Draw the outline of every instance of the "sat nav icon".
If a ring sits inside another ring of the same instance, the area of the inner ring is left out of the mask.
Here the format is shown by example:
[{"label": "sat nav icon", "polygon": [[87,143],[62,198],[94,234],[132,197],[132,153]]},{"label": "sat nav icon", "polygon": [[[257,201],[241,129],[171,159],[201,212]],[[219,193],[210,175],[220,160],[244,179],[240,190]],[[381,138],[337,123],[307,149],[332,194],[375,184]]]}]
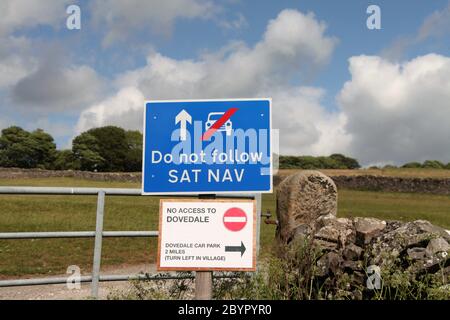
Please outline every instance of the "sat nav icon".
[{"label": "sat nav icon", "polygon": [[[225,112],[212,112],[208,114],[208,118],[205,124],[205,131],[208,131],[213,125],[213,124],[223,116],[224,116]],[[232,122],[229,118],[221,127],[216,130],[219,131],[225,131],[227,136],[230,136],[232,132]]]}]

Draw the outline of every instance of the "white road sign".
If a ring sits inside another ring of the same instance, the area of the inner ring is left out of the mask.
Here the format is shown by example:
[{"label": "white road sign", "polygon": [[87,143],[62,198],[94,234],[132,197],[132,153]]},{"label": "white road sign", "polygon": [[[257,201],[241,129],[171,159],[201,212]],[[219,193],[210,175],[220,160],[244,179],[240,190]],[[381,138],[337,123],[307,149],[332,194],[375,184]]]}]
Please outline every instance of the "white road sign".
[{"label": "white road sign", "polygon": [[206,200],[184,199],[160,199],[160,218],[158,248],[158,270],[186,270],[255,271],[256,267],[256,206],[254,200],[237,199],[221,200],[210,199]]}]

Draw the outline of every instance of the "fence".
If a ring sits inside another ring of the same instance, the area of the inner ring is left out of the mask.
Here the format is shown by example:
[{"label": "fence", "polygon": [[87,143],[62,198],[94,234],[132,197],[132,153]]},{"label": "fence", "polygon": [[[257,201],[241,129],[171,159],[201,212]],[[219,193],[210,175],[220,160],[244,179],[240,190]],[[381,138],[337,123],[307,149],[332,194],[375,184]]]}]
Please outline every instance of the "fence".
[{"label": "fence", "polygon": [[[96,231],[47,232],[14,232],[0,233],[0,239],[28,239],[61,238],[95,238],[93,261],[92,275],[88,276],[81,276],[80,283],[91,282],[91,296],[97,298],[98,292],[99,282],[106,281],[151,280],[162,279],[180,279],[193,278],[193,276],[180,276],[175,274],[169,275],[149,274],[107,275],[101,275],[100,272],[102,248],[102,239],[105,237],[158,237],[158,231],[104,231],[103,227],[105,196],[141,196],[141,189],[103,188],[71,188],[49,187],[0,187],[0,194],[6,195],[10,194],[19,195],[97,195],[96,226]],[[53,277],[51,278],[19,279],[17,280],[4,280],[0,281],[0,287],[24,286],[58,284],[66,284],[69,278],[61,277]],[[259,241],[261,206],[261,194],[218,194],[216,198],[247,198],[256,199],[257,207],[257,252],[259,252]],[[198,197],[196,196],[188,196],[177,195],[173,197]],[[228,276],[219,276],[214,278],[222,278]]]}]

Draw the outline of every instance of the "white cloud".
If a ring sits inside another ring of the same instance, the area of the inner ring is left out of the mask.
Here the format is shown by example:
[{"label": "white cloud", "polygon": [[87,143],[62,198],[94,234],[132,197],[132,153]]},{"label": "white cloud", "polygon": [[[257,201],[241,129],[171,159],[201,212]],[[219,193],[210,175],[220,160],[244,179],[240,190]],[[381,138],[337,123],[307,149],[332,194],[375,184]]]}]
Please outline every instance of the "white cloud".
[{"label": "white cloud", "polygon": [[23,28],[34,27],[40,25],[47,25],[58,26],[58,24],[63,22],[66,17],[66,7],[70,0],[47,0],[43,1],[27,0],[2,0],[0,3],[0,36],[8,34],[12,32]]},{"label": "white cloud", "polygon": [[28,39],[21,37],[6,37],[4,38],[0,38],[0,90],[14,85],[22,78],[34,71],[35,71],[37,64],[36,60],[31,53],[31,45]]},{"label": "white cloud", "polygon": [[58,28],[61,26],[65,26],[64,21],[67,17],[66,12],[66,7],[70,0],[48,0],[44,1],[24,0],[2,0],[0,3],[0,90],[14,85],[21,79],[36,71],[38,63],[36,56],[36,48],[33,49],[32,40],[22,37],[17,37],[12,35],[13,32],[42,25],[49,25]]},{"label": "white cloud", "polygon": [[128,87],[122,89],[115,95],[105,100],[98,104],[96,104],[81,113],[76,129],[76,133],[80,133],[89,128],[101,126],[107,124],[120,126],[126,129],[131,129],[142,128],[142,122],[143,108],[145,100],[143,94],[137,89],[133,87]]},{"label": "white cloud", "polygon": [[324,23],[317,21],[313,14],[303,14],[294,10],[283,10],[276,19],[270,21],[262,40],[250,48],[242,43],[233,43],[214,53],[202,56],[199,60],[175,60],[155,52],[149,55],[145,67],[123,74],[116,79],[116,86],[123,89],[116,95],[90,107],[81,114],[77,127],[78,132],[97,126],[113,124],[129,128],[141,129],[144,100],[157,99],[228,98],[239,98],[261,96],[272,96],[274,100],[274,126],[281,129],[282,139],[281,151],[292,153],[307,153],[318,154],[335,150],[346,143],[347,138],[340,128],[345,120],[338,114],[328,114],[320,103],[323,93],[321,89],[295,86],[289,83],[293,78],[314,70],[324,65],[330,57],[336,44],[336,39],[325,35],[326,27]]},{"label": "white cloud", "polygon": [[118,78],[117,83],[121,86],[137,86],[147,97],[158,98],[201,98],[243,96],[251,96],[265,88],[269,89],[275,85],[287,85],[293,76],[301,76],[303,72],[310,72],[322,66],[328,61],[337,42],[335,38],[325,36],[325,25],[315,20],[312,14],[306,15],[294,10],[283,10],[276,19],[270,21],[262,40],[251,49],[242,43],[234,43],[215,53],[202,56],[200,60],[176,60],[154,52],[149,55],[145,67],[127,73]]},{"label": "white cloud", "polygon": [[26,108],[42,114],[46,114],[50,111],[64,111],[70,113],[78,110],[98,99],[102,92],[103,88],[103,81],[93,69],[87,66],[77,66],[71,65],[67,66],[51,59],[43,61],[36,71],[21,79],[12,89],[12,97],[17,106]]},{"label": "white cloud", "polygon": [[217,10],[216,6],[211,0],[172,0],[168,1],[152,0],[95,0],[92,4],[92,12],[94,23],[107,31],[103,44],[107,46],[116,41],[124,40],[134,32],[144,31],[159,34],[170,34],[174,24],[177,19],[210,18]]},{"label": "white cloud", "polygon": [[321,101],[325,93],[322,89],[310,87],[294,87],[292,88],[278,88],[273,91],[273,115],[274,127],[279,129],[281,153],[287,155],[305,154],[314,155],[328,155],[337,152],[341,152],[348,149],[350,138],[346,133],[344,129],[346,118],[342,113],[328,111],[322,106]]},{"label": "white cloud", "polygon": [[346,129],[352,138],[349,151],[364,163],[386,163],[390,162],[403,163],[410,161],[422,161],[428,159],[435,159],[447,162],[450,160],[450,150],[449,146],[450,136],[450,58],[434,54],[428,54],[403,63],[393,63],[376,56],[360,56],[350,58],[350,66],[351,80],[345,84],[338,98],[343,113],[347,119]]}]

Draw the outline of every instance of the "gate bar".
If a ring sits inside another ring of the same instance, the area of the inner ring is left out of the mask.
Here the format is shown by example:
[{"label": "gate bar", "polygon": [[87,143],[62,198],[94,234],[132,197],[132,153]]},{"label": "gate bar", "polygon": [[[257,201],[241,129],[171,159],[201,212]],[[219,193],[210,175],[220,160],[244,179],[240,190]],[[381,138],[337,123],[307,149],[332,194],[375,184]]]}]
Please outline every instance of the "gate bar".
[{"label": "gate bar", "polygon": [[91,296],[97,298],[98,296],[98,288],[100,273],[101,256],[102,248],[102,239],[104,215],[105,192],[101,190],[98,194],[97,208],[96,221],[95,244],[94,248],[93,267],[92,275],[91,292]]},{"label": "gate bar", "polygon": [[[42,195],[97,195],[101,191],[105,192],[105,195],[120,196],[142,196],[141,189],[119,188],[90,188],[78,187],[74,188],[60,187],[39,187],[17,186],[13,187],[7,186],[0,186],[0,194],[10,194],[25,195],[29,194]],[[249,198],[253,199],[255,195],[248,193],[232,193],[228,194],[218,194],[216,198]],[[167,195],[167,197],[174,197],[197,198],[198,194],[178,194],[174,195]],[[157,197],[162,197],[159,195],[154,195]]]},{"label": "gate bar", "polygon": [[[132,280],[168,280],[189,279],[193,279],[196,277],[193,275],[157,274],[126,274],[122,275],[100,275],[99,280],[101,282],[127,281]],[[65,284],[69,281],[73,284],[73,278],[63,277],[51,277],[47,278],[22,279],[10,280],[0,280],[0,287],[28,286],[41,285]],[[232,274],[225,274],[223,275],[214,275],[213,278],[217,279],[232,278],[236,278],[240,275]],[[79,280],[81,283],[92,282],[92,276],[81,276]]]},{"label": "gate bar", "polygon": [[[95,238],[95,231],[78,231],[76,232],[14,232],[0,233],[0,239],[34,239],[57,238]],[[103,237],[158,237],[159,231],[103,231]]]}]

